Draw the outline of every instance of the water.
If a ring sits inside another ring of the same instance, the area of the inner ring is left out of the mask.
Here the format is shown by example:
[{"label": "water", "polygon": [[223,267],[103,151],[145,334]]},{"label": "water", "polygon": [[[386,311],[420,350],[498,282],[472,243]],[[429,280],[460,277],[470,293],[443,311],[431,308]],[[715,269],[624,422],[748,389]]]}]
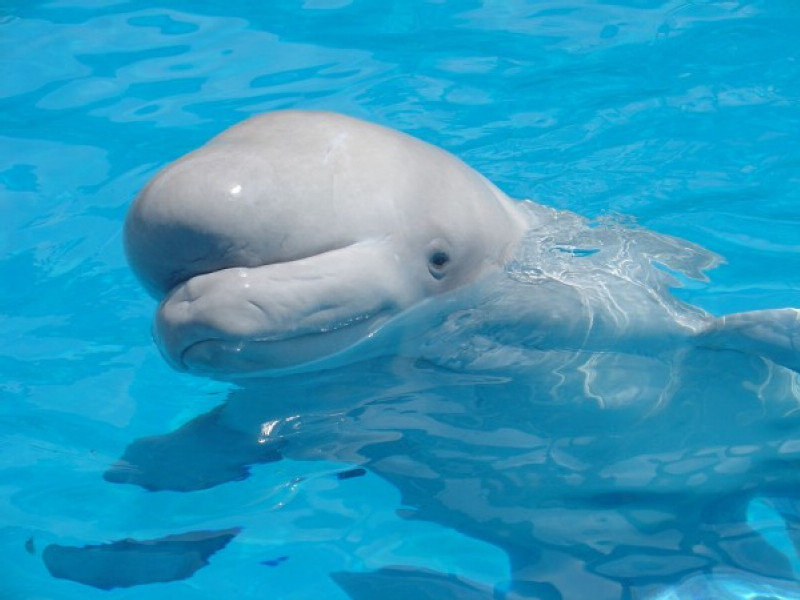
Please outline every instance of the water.
[{"label": "water", "polygon": [[[459,155],[510,194],[593,217],[624,215],[642,226],[697,243],[726,258],[708,282],[688,280],[677,296],[716,314],[800,304],[800,140],[799,11],[793,2],[383,2],[311,1],[274,3],[6,2],[0,5],[0,173],[2,213],[0,394],[0,598],[246,597],[361,599],[401,597],[474,598],[509,597],[573,598],[798,597],[796,375],[731,353],[703,354],[671,389],[664,362],[610,357],[596,365],[589,394],[572,370],[554,397],[547,364],[525,376],[467,373],[404,361],[381,360],[309,380],[288,379],[244,389],[172,373],[157,354],[148,333],[154,305],[128,271],[120,245],[120,228],[130,199],[156,169],[250,114],[286,107],[336,110],[402,129]],[[109,557],[131,562],[128,584],[161,569],[176,579],[181,559],[198,568],[190,578],[103,591],[94,568]],[[126,540],[162,540],[157,560]],[[45,559],[72,577],[93,580],[94,586],[52,576]],[[101,546],[78,555],[78,566],[70,565],[70,548]],[[664,387],[670,390],[662,413],[651,412]],[[136,469],[108,471],[124,455]],[[596,400],[629,398],[616,407]]]}]

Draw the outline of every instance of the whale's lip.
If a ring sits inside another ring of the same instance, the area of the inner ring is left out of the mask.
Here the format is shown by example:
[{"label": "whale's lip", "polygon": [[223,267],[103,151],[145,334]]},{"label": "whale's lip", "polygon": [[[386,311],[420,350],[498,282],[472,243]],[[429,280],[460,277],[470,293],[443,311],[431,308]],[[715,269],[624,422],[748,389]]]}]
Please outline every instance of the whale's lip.
[{"label": "whale's lip", "polygon": [[337,322],[314,331],[288,331],[271,335],[234,339],[219,337],[210,337],[192,342],[183,349],[178,357],[179,368],[194,373],[233,378],[257,374],[283,373],[289,370],[305,369],[351,349],[364,340],[372,337],[391,319],[392,311],[386,306],[375,311]]}]

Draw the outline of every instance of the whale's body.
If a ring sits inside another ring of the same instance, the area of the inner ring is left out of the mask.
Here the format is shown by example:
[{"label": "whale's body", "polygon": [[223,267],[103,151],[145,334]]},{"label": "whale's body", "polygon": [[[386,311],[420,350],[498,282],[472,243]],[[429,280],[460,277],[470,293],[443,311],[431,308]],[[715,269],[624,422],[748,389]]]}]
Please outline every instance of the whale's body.
[{"label": "whale's body", "polygon": [[[453,322],[504,331],[486,359],[485,344],[477,351],[482,360],[457,359],[461,367],[519,363],[518,355],[554,351],[655,353],[689,344],[761,354],[792,368],[800,366],[798,311],[793,309],[749,313],[718,319],[673,298],[668,289],[672,282],[654,264],[698,279],[718,258],[693,244],[641,229],[599,228],[574,214],[512,200],[461,161],[442,150],[393,130],[333,113],[286,111],[257,116],[233,127],[159,172],[134,201],[124,228],[127,253],[135,273],[161,302],[156,319],[156,337],[164,355],[177,369],[226,378],[317,368],[376,354],[411,352],[452,364],[454,358],[441,341],[452,342]],[[429,309],[416,324],[406,315],[434,298],[445,308],[431,320]],[[455,299],[454,292],[482,282],[479,294]],[[402,334],[388,337],[381,332],[401,316]]]},{"label": "whale's body", "polygon": [[[403,134],[338,115],[289,111],[247,120],[160,172],[135,201],[126,224],[126,247],[133,269],[159,302],[155,336],[166,358],[179,369],[238,381],[226,402],[170,433],[133,441],[105,479],[155,490],[192,492],[247,478],[252,466],[286,458],[357,465],[391,483],[401,493],[403,513],[500,547],[509,555],[509,598],[626,598],[695,593],[741,575],[752,590],[769,590],[751,578],[796,578],[795,561],[774,526],[796,535],[796,478],[800,356],[798,310],[787,308],[715,317],[669,293],[679,277],[700,279],[720,258],[691,243],[637,227],[585,219],[571,212],[512,200],[455,157]],[[407,598],[453,578],[389,569],[370,576],[340,576],[337,580],[353,598],[375,597],[376,578]],[[459,593],[496,598],[499,594],[460,582]],[[712,578],[675,588],[675,581],[700,574]],[[253,477],[278,474],[266,466]],[[775,506],[767,516],[751,507]]]}]

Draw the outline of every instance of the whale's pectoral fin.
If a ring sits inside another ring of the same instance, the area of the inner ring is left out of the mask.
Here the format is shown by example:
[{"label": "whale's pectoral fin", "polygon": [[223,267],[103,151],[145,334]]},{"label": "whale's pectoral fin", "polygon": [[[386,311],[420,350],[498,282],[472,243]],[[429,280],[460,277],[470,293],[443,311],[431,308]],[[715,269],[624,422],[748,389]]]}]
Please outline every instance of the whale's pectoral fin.
[{"label": "whale's pectoral fin", "polygon": [[775,363],[800,373],[800,309],[784,308],[738,313],[715,319],[701,335],[699,345],[710,348],[733,350],[761,356]]},{"label": "whale's pectoral fin", "polygon": [[123,456],[103,474],[107,482],[137,485],[149,491],[173,491],[186,492],[207,489],[227,482],[242,480],[249,476],[249,466],[281,460],[280,445],[276,443],[258,443],[256,436],[229,429],[222,421],[223,407],[218,407],[209,413],[199,416],[172,433],[142,438],[131,443],[126,449]]}]

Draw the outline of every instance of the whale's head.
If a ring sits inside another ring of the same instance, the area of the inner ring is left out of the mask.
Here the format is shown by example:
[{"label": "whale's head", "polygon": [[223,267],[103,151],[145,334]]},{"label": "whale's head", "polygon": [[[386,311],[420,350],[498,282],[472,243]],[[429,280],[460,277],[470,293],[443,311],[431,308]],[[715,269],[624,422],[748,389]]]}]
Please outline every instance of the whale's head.
[{"label": "whale's head", "polygon": [[488,181],[447,152],[392,130],[332,113],[285,111],[252,118],[220,134],[206,145],[164,168],[146,185],[132,205],[125,224],[125,247],[131,266],[148,291],[160,301],[155,323],[155,337],[166,359],[178,369],[224,378],[263,374],[315,364],[369,339],[395,316],[421,302],[467,284],[504,262],[523,232],[523,222],[511,202]]}]

